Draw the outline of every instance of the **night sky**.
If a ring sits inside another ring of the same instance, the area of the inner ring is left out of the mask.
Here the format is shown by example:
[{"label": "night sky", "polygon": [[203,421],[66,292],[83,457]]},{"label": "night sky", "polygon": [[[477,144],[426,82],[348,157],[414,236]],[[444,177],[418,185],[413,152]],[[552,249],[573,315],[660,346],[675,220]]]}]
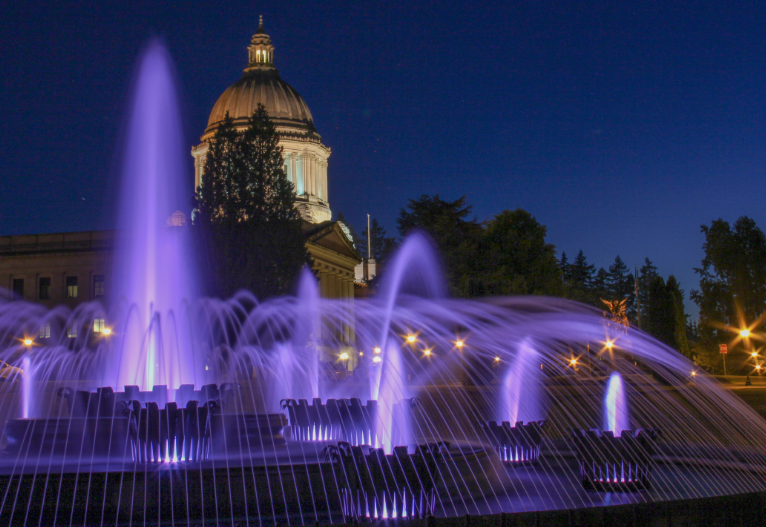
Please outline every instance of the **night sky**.
[{"label": "night sky", "polygon": [[[329,167],[330,205],[361,230],[367,212],[380,219],[393,235],[396,216],[407,200],[427,192],[450,200],[466,195],[480,221],[505,209],[526,208],[548,228],[548,240],[572,257],[582,248],[590,261],[606,268],[618,253],[631,268],[650,256],[662,275],[675,274],[687,292],[698,285],[692,268],[701,262],[703,238],[698,227],[720,217],[732,222],[746,214],[766,229],[766,153],[766,2],[575,2],[559,0],[485,3],[449,2],[15,2],[3,8],[0,144],[0,235],[109,228],[116,153],[133,67],[143,46],[154,34],[163,37],[177,63],[189,148],[198,142],[213,104],[224,89],[239,78],[246,62],[246,49],[261,13],[276,49],[275,62],[283,78],[304,95],[324,143],[333,149]],[[189,155],[189,188],[194,179]]]}]

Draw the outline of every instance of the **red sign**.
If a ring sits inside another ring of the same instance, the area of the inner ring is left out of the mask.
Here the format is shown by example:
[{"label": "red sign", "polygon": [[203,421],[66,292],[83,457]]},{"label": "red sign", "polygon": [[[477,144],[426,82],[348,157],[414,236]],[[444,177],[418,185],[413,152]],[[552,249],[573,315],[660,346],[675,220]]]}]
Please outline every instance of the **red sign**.
[{"label": "red sign", "polygon": [[720,353],[723,354],[727,354],[728,352],[728,348],[727,344],[721,344],[719,345]]}]

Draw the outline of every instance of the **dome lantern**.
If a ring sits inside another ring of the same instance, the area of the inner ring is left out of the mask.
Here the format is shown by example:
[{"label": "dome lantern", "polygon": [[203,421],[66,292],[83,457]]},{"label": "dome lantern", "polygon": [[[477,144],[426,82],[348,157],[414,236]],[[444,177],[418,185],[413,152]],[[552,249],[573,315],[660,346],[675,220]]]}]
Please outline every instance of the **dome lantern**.
[{"label": "dome lantern", "polygon": [[258,29],[251,39],[251,45],[248,47],[249,59],[248,67],[244,71],[250,71],[254,69],[258,69],[273,68],[273,55],[274,47],[271,42],[269,35],[265,31],[263,24],[263,17],[260,15]]}]

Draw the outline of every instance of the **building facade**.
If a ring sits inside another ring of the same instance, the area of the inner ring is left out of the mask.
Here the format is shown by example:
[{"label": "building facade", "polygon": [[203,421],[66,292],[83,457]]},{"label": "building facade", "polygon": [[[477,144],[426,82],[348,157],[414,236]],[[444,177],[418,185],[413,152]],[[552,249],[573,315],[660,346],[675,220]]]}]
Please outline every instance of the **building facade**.
[{"label": "building facade", "polygon": [[38,234],[0,237],[0,282],[8,292],[9,299],[20,299],[41,304],[50,308],[60,304],[73,308],[80,303],[105,298],[111,288],[113,255],[115,236],[114,231],[88,231],[82,232],[47,234]]}]

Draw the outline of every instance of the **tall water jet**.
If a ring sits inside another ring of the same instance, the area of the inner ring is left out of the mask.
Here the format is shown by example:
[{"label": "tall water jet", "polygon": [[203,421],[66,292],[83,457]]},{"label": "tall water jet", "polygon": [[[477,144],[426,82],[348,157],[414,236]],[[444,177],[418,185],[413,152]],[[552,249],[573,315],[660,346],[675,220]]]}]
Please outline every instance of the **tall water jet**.
[{"label": "tall water jet", "polygon": [[[427,236],[417,231],[409,235],[396,253],[386,274],[381,290],[381,296],[384,300],[385,310],[381,326],[381,336],[378,342],[383,349],[388,349],[389,330],[393,311],[401,294],[414,294],[422,298],[442,298],[447,295],[440,264],[431,242]],[[381,369],[371,370],[370,383],[371,395],[373,399],[377,398],[381,379],[380,375]]]},{"label": "tall water jet", "polygon": [[319,303],[319,291],[316,279],[309,268],[305,267],[302,272],[298,287],[298,299],[304,311],[297,323],[297,329],[293,341],[293,348],[303,364],[306,374],[304,381],[308,395],[307,399],[320,397],[319,390],[319,356],[317,352],[317,343],[321,338],[321,331]]},{"label": "tall water jet", "polygon": [[604,400],[604,418],[603,429],[612,431],[615,436],[620,436],[623,430],[630,430],[630,425],[627,400],[623,384],[622,377],[619,372],[615,371],[610,375]]},{"label": "tall water jet", "polygon": [[528,422],[542,419],[541,386],[542,381],[539,368],[540,358],[529,339],[523,339],[519,345],[515,359],[504,380],[504,393],[505,405],[501,401],[498,421],[509,421],[512,425],[519,421]]},{"label": "tall water jet", "polygon": [[[400,348],[395,343],[389,343],[383,356],[383,362],[379,393],[374,395],[378,402],[378,423],[376,423],[376,435],[380,445],[387,453],[391,453],[393,446],[397,446],[394,441],[399,438],[403,441],[408,441],[410,434],[409,412],[402,413],[402,409],[397,407],[401,401],[408,398],[408,394],[404,381],[404,365]],[[400,445],[406,445],[406,442],[399,442]]]},{"label": "tall water jet", "polygon": [[115,256],[115,296],[119,306],[116,333],[121,341],[114,386],[136,384],[145,389],[164,384],[174,387],[187,383],[194,384],[196,379],[195,364],[202,365],[188,356],[193,347],[186,334],[161,330],[173,313],[181,313],[183,301],[194,297],[196,278],[188,245],[188,229],[179,227],[183,220],[180,216],[171,218],[175,211],[188,207],[189,183],[185,174],[184,145],[172,63],[169,53],[158,40],[153,40],[140,58],[138,71],[133,83],[132,100],[123,155],[120,193],[118,250]]}]

